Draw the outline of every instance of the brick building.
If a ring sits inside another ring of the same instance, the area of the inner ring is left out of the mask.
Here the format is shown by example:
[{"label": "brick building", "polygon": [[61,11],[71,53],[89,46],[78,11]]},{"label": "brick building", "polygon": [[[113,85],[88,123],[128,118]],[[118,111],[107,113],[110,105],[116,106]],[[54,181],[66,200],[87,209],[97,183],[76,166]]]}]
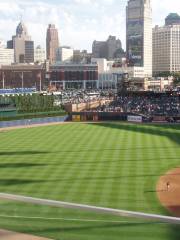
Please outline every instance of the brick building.
[{"label": "brick building", "polygon": [[97,64],[60,64],[58,65],[54,65],[50,66],[49,72],[47,73],[50,84],[51,85],[55,85],[60,89],[75,89],[73,88],[79,89],[98,88],[98,68]]},{"label": "brick building", "polygon": [[45,69],[44,65],[37,65],[23,64],[19,64],[17,65],[5,65],[1,66],[0,71],[0,89],[5,88],[30,88],[34,87],[38,90],[42,90],[45,85]]}]

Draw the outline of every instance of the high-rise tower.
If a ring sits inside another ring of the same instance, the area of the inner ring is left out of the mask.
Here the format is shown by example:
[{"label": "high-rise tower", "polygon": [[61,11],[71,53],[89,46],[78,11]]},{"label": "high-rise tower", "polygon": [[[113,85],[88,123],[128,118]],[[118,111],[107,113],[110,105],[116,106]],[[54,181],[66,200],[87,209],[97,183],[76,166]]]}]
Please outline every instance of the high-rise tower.
[{"label": "high-rise tower", "polygon": [[129,64],[129,66],[140,67],[143,69],[145,78],[146,77],[151,77],[152,75],[152,15],[151,0],[129,0],[128,3],[126,10],[126,26],[127,30],[126,37],[127,53],[127,57]]},{"label": "high-rise tower", "polygon": [[14,53],[15,63],[30,63],[34,62],[34,43],[31,39],[31,38],[28,34],[27,28],[26,28],[25,24],[21,21],[18,25],[16,29],[16,35],[12,37],[12,40],[8,41],[7,44],[7,48],[12,49],[14,49]]},{"label": "high-rise tower", "polygon": [[154,75],[158,75],[163,72],[166,72],[167,74],[175,72],[180,72],[180,24],[174,24],[174,22],[172,23],[168,23],[171,25],[167,25],[160,27],[161,26],[156,26],[153,30],[153,73]]},{"label": "high-rise tower", "polygon": [[47,31],[46,42],[47,59],[50,61],[50,65],[51,64],[55,63],[56,59],[56,52],[59,46],[58,30],[56,29],[54,24],[49,24]]},{"label": "high-rise tower", "polygon": [[180,25],[180,16],[176,13],[171,13],[166,17],[165,22],[165,24],[166,26],[171,25]]}]

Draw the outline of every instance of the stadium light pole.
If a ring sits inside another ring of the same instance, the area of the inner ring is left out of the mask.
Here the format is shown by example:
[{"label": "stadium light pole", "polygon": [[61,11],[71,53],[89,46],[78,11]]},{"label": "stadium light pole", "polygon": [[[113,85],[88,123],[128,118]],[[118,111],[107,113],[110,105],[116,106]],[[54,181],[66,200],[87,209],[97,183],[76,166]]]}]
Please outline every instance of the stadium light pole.
[{"label": "stadium light pole", "polygon": [[31,71],[14,71],[14,73],[20,73],[21,75],[21,81],[22,93],[24,89],[24,72],[29,73],[31,73]]},{"label": "stadium light pole", "polygon": [[42,89],[42,78],[41,69],[37,76],[39,80],[39,90],[41,93]]},{"label": "stadium light pole", "polygon": [[40,93],[42,90],[42,83],[41,72],[40,75]]},{"label": "stadium light pole", "polygon": [[41,66],[40,73],[39,72],[40,84],[40,93],[42,90],[42,74],[43,66]]},{"label": "stadium light pole", "polygon": [[3,70],[2,74],[3,86],[3,90],[5,87],[5,75]]},{"label": "stadium light pole", "polygon": [[24,88],[24,74],[22,70],[21,80],[22,78],[22,92]]}]

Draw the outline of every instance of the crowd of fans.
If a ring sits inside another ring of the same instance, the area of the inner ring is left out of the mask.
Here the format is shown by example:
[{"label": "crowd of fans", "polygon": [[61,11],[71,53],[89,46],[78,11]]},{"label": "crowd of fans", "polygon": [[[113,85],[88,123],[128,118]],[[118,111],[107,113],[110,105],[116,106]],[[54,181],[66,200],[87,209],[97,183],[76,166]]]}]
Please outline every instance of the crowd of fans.
[{"label": "crowd of fans", "polygon": [[112,101],[107,101],[107,103],[98,107],[91,111],[108,112],[116,112],[129,113],[142,114],[148,116],[180,116],[180,98],[179,94],[161,94],[157,95],[151,94],[147,94],[139,95],[139,94],[119,96],[112,91],[96,90],[92,91],[84,90],[74,91],[64,91],[62,94],[62,98],[64,102],[68,102],[74,104],[83,103],[87,103],[92,101],[96,101],[104,99],[110,100],[115,99]]},{"label": "crowd of fans", "polygon": [[[82,90],[61,90],[60,92],[52,93],[55,97],[54,103],[63,105],[67,103],[75,104],[84,103],[89,103],[94,101],[98,101],[105,100],[106,104],[100,106],[94,109],[85,109],[98,112],[114,112],[129,113],[140,114],[148,116],[176,116],[180,117],[180,96],[178,91],[172,93],[158,93],[160,94],[152,93],[132,93],[124,95],[120,95],[118,96],[117,92],[113,92],[113,90],[101,90],[97,89],[93,90],[86,90],[80,89]],[[0,100],[1,107],[4,107],[4,99],[2,103]]]},{"label": "crowd of fans", "polygon": [[70,103],[74,104],[83,103],[87,103],[91,101],[95,101],[102,100],[102,98],[106,98],[108,99],[112,96],[114,96],[114,92],[106,90],[71,90],[67,90],[65,91],[61,91],[61,95],[62,103]]},{"label": "crowd of fans", "polygon": [[174,96],[166,95],[158,96],[120,96],[110,103],[106,105],[101,106],[96,109],[97,111],[112,112],[123,112],[141,114],[152,116],[154,115],[161,116],[180,116],[180,98],[178,95]]}]

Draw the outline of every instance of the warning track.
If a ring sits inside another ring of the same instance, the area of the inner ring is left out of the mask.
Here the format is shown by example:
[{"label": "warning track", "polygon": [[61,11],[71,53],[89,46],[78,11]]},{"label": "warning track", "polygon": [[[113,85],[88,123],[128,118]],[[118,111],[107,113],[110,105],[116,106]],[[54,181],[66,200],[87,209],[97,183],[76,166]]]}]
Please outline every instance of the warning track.
[{"label": "warning track", "polygon": [[49,240],[46,238],[38,237],[31,235],[19,233],[5,230],[0,229],[0,239],[3,240]]}]

